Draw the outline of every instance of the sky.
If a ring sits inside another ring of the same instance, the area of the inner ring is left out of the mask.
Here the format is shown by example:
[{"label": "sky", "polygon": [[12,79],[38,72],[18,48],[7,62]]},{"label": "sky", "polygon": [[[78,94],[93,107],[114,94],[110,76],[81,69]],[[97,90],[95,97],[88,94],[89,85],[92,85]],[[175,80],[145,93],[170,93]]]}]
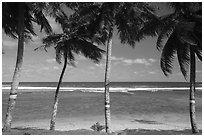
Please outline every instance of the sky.
[{"label": "sky", "polygon": [[[121,44],[116,31],[114,31],[113,41],[112,56],[111,68],[110,81],[115,82],[154,82],[158,81],[165,82],[186,82],[180,71],[179,66],[177,60],[175,60],[173,73],[167,77],[164,75],[160,67],[160,59],[161,53],[156,48],[156,38],[148,37],[136,44],[134,49],[128,45]],[[34,49],[42,45],[41,39],[46,36],[44,32],[40,33],[40,27],[34,24],[35,30],[38,36],[33,37],[33,41],[25,44],[24,57],[23,67],[21,72],[20,81],[25,82],[57,82],[61,73],[62,68],[64,63],[58,64],[55,59],[55,52],[54,48],[50,48],[47,52],[41,49],[34,51]],[[103,82],[105,74],[105,55],[98,65],[90,60],[85,58],[81,55],[76,55],[76,67],[68,66],[65,73],[63,80],[65,82]],[[2,82],[11,82],[15,66],[16,60],[17,45],[17,41],[5,35],[2,29],[2,49],[4,53],[2,56]],[[196,63],[196,81],[202,81],[202,63],[197,60]],[[61,31],[60,25],[55,23],[55,22],[52,18],[48,18],[49,21],[55,33],[60,33]],[[157,4],[160,8],[159,14],[164,14],[169,12],[169,9],[165,7],[162,3]],[[100,44],[99,48],[105,49],[105,46],[101,45]]]}]

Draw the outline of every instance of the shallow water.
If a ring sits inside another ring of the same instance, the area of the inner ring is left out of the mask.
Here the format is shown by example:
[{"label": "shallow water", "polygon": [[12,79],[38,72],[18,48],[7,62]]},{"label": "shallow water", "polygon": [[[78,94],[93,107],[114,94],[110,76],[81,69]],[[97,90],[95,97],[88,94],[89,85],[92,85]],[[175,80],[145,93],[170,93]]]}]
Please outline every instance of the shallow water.
[{"label": "shallow water", "polygon": [[[122,93],[118,92],[110,94],[111,102],[111,121],[112,129],[116,130],[130,128],[158,129],[181,129],[190,128],[189,112],[188,108],[189,102],[189,91],[170,91],[166,92],[160,91],[155,92],[141,91],[137,91],[132,94]],[[60,92],[59,97],[58,113],[57,116],[56,129],[62,130],[77,129],[83,128],[88,129],[95,123],[99,122],[104,125],[104,95],[101,93],[81,92]],[[24,126],[29,127],[48,128],[51,116],[53,102],[54,100],[54,91],[49,91],[47,92],[22,92],[18,94],[14,117],[13,120],[13,127]],[[198,91],[200,92],[196,92],[196,116],[199,128],[202,128],[202,92]],[[2,123],[5,117],[8,98],[8,93],[3,91],[2,98]]]}]

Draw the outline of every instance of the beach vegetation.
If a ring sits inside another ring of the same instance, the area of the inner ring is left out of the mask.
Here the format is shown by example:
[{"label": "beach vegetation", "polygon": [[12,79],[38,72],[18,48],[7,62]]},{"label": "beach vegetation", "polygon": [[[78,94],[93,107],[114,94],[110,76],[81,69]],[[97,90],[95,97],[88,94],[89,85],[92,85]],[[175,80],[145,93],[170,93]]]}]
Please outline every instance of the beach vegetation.
[{"label": "beach vegetation", "polygon": [[96,123],[89,128],[93,129],[94,131],[98,131],[98,132],[102,131],[105,127],[106,126],[102,125],[98,122]]}]

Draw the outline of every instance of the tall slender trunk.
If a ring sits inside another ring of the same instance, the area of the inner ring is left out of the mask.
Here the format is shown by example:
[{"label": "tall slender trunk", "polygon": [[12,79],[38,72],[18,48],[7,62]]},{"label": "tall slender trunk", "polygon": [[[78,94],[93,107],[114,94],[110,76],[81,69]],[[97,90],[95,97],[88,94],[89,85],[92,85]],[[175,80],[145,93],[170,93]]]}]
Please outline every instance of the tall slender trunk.
[{"label": "tall slender trunk", "polygon": [[110,130],[110,104],[109,89],[110,79],[109,81],[110,77],[111,63],[111,57],[112,41],[112,31],[110,31],[109,38],[108,42],[107,40],[106,49],[106,61],[105,76],[105,96],[104,94],[105,102],[105,129],[107,133],[108,133],[112,132]]},{"label": "tall slender trunk", "polygon": [[195,108],[195,76],[196,78],[195,73],[195,66],[196,66],[195,62],[195,58],[194,47],[192,46],[190,46],[190,118],[192,130],[193,133],[198,133],[199,131],[196,124]]},{"label": "tall slender trunk", "polygon": [[11,128],[12,119],[13,111],[15,107],[15,102],[16,102],[18,86],[19,86],[20,74],[23,62],[24,43],[24,3],[19,3],[18,12],[19,12],[18,19],[18,46],[17,57],[15,69],[12,81],[10,93],[9,97],[7,110],[5,123],[4,124],[3,131],[9,131]]},{"label": "tall slender trunk", "polygon": [[59,89],[61,85],[64,74],[67,66],[67,56],[65,55],[64,61],[64,65],[60,76],[57,88],[55,93],[55,97],[54,102],[52,115],[50,123],[50,130],[55,130],[55,124],[57,112],[58,103],[58,99]]}]

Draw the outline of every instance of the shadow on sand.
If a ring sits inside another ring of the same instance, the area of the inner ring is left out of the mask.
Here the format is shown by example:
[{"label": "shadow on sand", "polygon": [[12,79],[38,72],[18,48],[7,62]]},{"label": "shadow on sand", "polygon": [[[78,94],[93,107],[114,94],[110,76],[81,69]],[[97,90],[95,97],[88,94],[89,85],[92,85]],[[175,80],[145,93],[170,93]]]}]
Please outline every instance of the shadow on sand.
[{"label": "shadow on sand", "polygon": [[121,135],[119,134],[124,135],[202,135],[202,130],[200,130],[200,132],[196,134],[193,134],[191,130],[192,129],[178,130],[161,130],[145,129],[126,129],[124,130],[118,134]]}]

